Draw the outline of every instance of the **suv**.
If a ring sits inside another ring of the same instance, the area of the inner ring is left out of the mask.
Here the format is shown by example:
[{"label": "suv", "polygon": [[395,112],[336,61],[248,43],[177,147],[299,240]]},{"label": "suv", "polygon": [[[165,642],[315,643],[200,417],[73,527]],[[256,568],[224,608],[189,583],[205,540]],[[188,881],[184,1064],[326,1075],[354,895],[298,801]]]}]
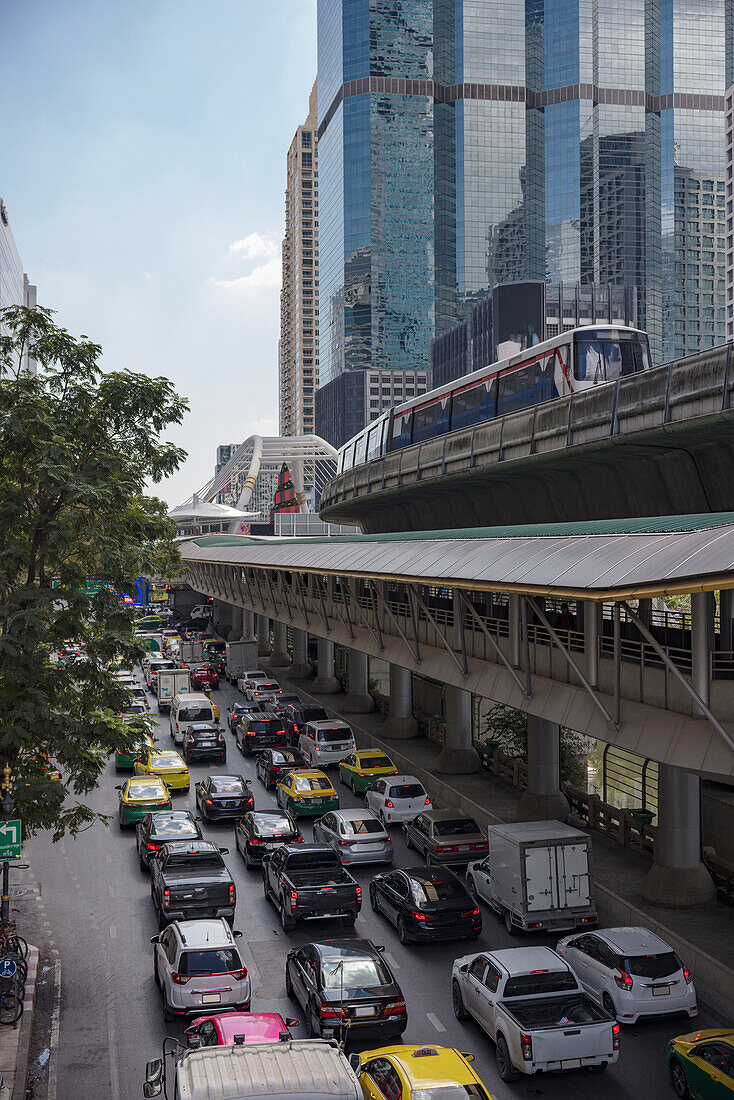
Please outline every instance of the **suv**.
[{"label": "suv", "polygon": [[302,729],[299,737],[298,748],[310,767],[323,768],[333,764],[337,764],[357,749],[352,729],[347,723],[334,719],[323,721],[309,721]]},{"label": "suv", "polygon": [[207,687],[212,689],[219,687],[219,675],[217,670],[209,665],[198,665],[191,671],[191,686],[195,690]]},{"label": "suv", "polygon": [[311,705],[302,702],[298,704],[289,704],[282,715],[286,731],[287,740],[290,747],[297,747],[300,731],[307,722],[327,720],[329,716],[323,707],[316,705]]},{"label": "suv", "polygon": [[251,998],[250,980],[234,939],[242,934],[232,931],[224,919],[200,919],[188,921],[175,921],[151,940],[154,946],[154,978],[162,993],[164,1021],[170,1021],[177,1017],[199,1016],[207,1012],[234,1009],[249,1011]]},{"label": "suv", "polygon": [[255,712],[244,716],[237,726],[235,732],[236,744],[242,754],[247,755],[269,748],[276,748],[285,744],[285,732],[280,719],[271,714]]},{"label": "suv", "polygon": [[215,759],[222,763],[226,762],[227,756],[227,749],[224,734],[218,726],[208,723],[194,723],[186,728],[183,736],[182,749],[183,755],[187,764],[201,760]]}]

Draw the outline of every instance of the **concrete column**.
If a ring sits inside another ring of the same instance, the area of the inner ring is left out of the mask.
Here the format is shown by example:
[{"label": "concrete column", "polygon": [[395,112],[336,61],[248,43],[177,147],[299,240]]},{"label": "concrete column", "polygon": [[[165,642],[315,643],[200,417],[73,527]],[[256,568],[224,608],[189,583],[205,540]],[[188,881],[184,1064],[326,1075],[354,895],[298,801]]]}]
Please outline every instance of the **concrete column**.
[{"label": "concrete column", "polygon": [[285,623],[273,620],[273,650],[270,662],[271,666],[276,667],[286,667],[291,665],[291,659],[287,647],[287,627]]},{"label": "concrete column", "polygon": [[230,605],[223,601],[215,598],[212,603],[212,623],[215,628],[222,638],[227,639],[230,627],[230,616],[231,610]]},{"label": "concrete column", "polygon": [[416,737],[419,732],[418,724],[412,713],[412,676],[410,670],[394,664],[390,664],[390,691],[389,715],[386,719],[381,732],[381,736],[387,739],[408,738]]},{"label": "concrete column", "polygon": [[569,803],[560,789],[560,725],[532,715],[528,715],[528,787],[518,804],[517,821],[542,820],[556,820],[565,821],[570,811]]},{"label": "concrete column", "polygon": [[236,605],[229,605],[229,614],[230,628],[228,632],[225,636],[228,641],[239,641],[241,636],[241,623],[240,608]]},{"label": "concrete column", "polygon": [[515,594],[510,594],[508,610],[509,618],[509,661],[514,667],[519,668],[521,664],[521,626],[520,603],[520,596]]},{"label": "concrete column", "polygon": [[[709,702],[710,680],[710,656],[713,639],[713,599],[711,593],[700,592],[691,594],[691,636],[692,658],[692,686],[707,706]],[[703,716],[704,712],[698,705],[694,704],[694,716]]]},{"label": "concrete column", "polygon": [[658,826],[655,850],[655,860],[644,881],[643,894],[647,900],[657,905],[673,908],[687,908],[713,903],[716,899],[715,886],[701,859],[700,810],[700,779],[695,775],[680,768],[660,763],[658,774]]},{"label": "concrete column", "polygon": [[348,652],[348,692],[341,704],[340,709],[347,713],[368,713],[374,710],[374,701],[368,690],[368,658],[367,654],[351,648]]},{"label": "concrete column", "polygon": [[334,672],[334,644],[330,639],[318,638],[318,674],[313,683],[312,690],[315,694],[335,694],[339,692],[340,686]]},{"label": "concrete column", "polygon": [[476,772],[480,767],[480,759],[472,744],[471,693],[456,687],[446,686],[446,737],[445,744],[434,765],[437,772],[448,774],[466,774]]},{"label": "concrete column", "polygon": [[243,608],[242,611],[242,640],[250,641],[255,638],[255,617],[253,612]]},{"label": "concrete column", "polygon": [[583,601],[583,611],[585,650],[586,676],[591,687],[597,688],[599,681],[599,640],[601,623],[602,605],[592,601]]},{"label": "concrete column", "polygon": [[305,679],[313,676],[313,671],[308,661],[308,634],[305,630],[293,629],[292,661],[289,673],[290,677],[297,679]]},{"label": "concrete column", "polygon": [[731,653],[733,646],[734,590],[730,589],[720,590],[719,603],[720,627],[720,646],[722,651]]},{"label": "concrete column", "polygon": [[256,619],[257,649],[257,653],[258,657],[266,657],[270,655],[272,651],[269,639],[270,631],[270,622],[268,617],[257,614]]}]

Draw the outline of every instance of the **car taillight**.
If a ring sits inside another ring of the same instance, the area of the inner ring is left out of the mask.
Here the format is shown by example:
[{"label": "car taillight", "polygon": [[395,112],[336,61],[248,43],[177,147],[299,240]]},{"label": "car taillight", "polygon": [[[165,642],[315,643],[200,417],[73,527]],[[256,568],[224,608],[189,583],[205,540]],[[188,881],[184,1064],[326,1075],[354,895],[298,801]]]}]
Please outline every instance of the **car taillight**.
[{"label": "car taillight", "polygon": [[361,886],[357,885],[356,888],[356,897],[359,904],[361,904],[362,896],[362,890]]},{"label": "car taillight", "polygon": [[470,845],[470,850],[475,851],[485,851],[489,846],[485,843],[474,843]]},{"label": "car taillight", "polygon": [[303,836],[299,833],[297,837],[294,839],[298,842],[303,842]]},{"label": "car taillight", "polygon": [[163,909],[170,909],[170,889],[164,889],[163,894]]},{"label": "car taillight", "polygon": [[462,918],[476,917],[480,915],[480,909],[477,907],[474,909],[462,912]]},{"label": "car taillight", "polygon": [[453,845],[449,845],[437,844],[437,852],[444,853],[449,853],[458,851],[458,846]]},{"label": "car taillight", "polygon": [[405,999],[401,997],[396,1001],[385,1006],[383,1014],[385,1016],[401,1015],[405,1013],[406,1009],[406,1004]]},{"label": "car taillight", "polygon": [[616,1021],[613,1025],[613,1050],[620,1050],[620,1025]]},{"label": "car taillight", "polygon": [[278,735],[285,735],[285,731],[284,729],[280,729],[276,731],[277,736]]},{"label": "car taillight", "polygon": [[235,890],[235,886],[232,882],[229,885],[229,905],[235,905],[235,899],[236,895]]},{"label": "car taillight", "polygon": [[258,845],[262,843],[260,839],[256,837],[253,837],[249,839],[249,843],[252,845]]},{"label": "car taillight", "polygon": [[630,991],[633,987],[633,978],[627,973],[618,968],[614,975],[614,979],[619,988]]},{"label": "car taillight", "polygon": [[692,979],[691,973],[688,969],[684,967],[683,970],[683,975],[686,983],[691,983]]},{"label": "car taillight", "polygon": [[252,737],[256,736],[256,732],[248,730],[247,732],[246,730],[246,736],[248,737]]},{"label": "car taillight", "polygon": [[213,802],[212,799],[208,798],[205,800],[206,805],[211,806],[213,806]]},{"label": "car taillight", "polygon": [[429,806],[431,805],[431,801],[429,796],[426,796],[424,804],[425,806]]},{"label": "car taillight", "polygon": [[291,905],[293,907],[297,906],[298,900],[298,895],[297,891],[291,891],[290,895]]},{"label": "car taillight", "polygon": [[243,981],[247,976],[247,970],[244,966],[243,968],[229,972],[234,980],[239,981]]},{"label": "car taillight", "polygon": [[346,1019],[345,1011],[330,1004],[324,1003],[319,1006],[319,1013],[322,1019]]},{"label": "car taillight", "polygon": [[532,1053],[532,1041],[530,1036],[522,1033],[520,1037],[522,1054],[525,1061],[532,1061],[533,1054]]},{"label": "car taillight", "polygon": [[366,778],[366,773],[360,772],[358,774],[360,778]]},{"label": "car taillight", "polygon": [[293,727],[294,732],[298,732],[299,728],[300,727],[296,724],[294,724]]},{"label": "car taillight", "polygon": [[175,972],[171,974],[171,978],[174,983],[180,985],[184,985],[190,980],[190,976]]},{"label": "car taillight", "polygon": [[146,846],[147,850],[152,851],[156,851],[161,849],[161,845],[148,841],[150,842],[146,842]]},{"label": "car taillight", "polygon": [[340,840],[340,846],[348,846],[352,843],[351,842],[347,840]]},{"label": "car taillight", "polygon": [[394,808],[394,804],[390,799],[386,799],[385,802],[385,807],[390,809]]}]

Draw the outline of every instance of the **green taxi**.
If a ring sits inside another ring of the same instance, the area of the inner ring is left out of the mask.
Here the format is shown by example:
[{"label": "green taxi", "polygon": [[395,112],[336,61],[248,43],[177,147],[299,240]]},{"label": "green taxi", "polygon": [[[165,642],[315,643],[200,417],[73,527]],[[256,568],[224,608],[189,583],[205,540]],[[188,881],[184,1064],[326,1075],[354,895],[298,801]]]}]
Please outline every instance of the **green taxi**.
[{"label": "green taxi", "polygon": [[125,770],[133,770],[136,763],[144,753],[149,752],[153,747],[154,739],[146,734],[141,734],[139,739],[128,747],[123,749],[119,749],[115,751],[115,771],[118,773]]},{"label": "green taxi", "polygon": [[339,808],[339,797],[329,778],[321,770],[303,770],[287,773],[276,786],[276,798],[279,806],[295,818],[307,816],[316,817]]},{"label": "green taxi", "polygon": [[340,781],[352,789],[353,793],[364,793],[376,779],[386,776],[397,775],[399,771],[388,755],[380,749],[368,749],[354,752],[339,764],[338,768]]},{"label": "green taxi", "polygon": [[120,791],[119,800],[119,825],[121,829],[134,824],[152,811],[172,809],[171,795],[165,783],[156,776],[134,776],[121,786],[115,788]]},{"label": "green taxi", "polygon": [[668,1071],[675,1093],[682,1100],[723,1100],[727,1098],[734,1100],[734,1030],[708,1029],[683,1035],[669,1041],[666,1052]]}]

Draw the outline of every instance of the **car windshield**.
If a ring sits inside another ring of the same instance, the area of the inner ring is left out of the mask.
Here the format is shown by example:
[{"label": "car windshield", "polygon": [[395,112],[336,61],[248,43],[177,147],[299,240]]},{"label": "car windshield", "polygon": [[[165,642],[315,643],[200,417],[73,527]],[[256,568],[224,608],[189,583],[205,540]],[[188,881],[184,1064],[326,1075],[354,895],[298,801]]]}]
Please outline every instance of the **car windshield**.
[{"label": "car windshield", "polygon": [[190,722],[207,719],[211,721],[212,716],[212,712],[210,704],[204,705],[188,705],[180,709],[178,715],[179,721],[186,722]]},{"label": "car windshield", "polygon": [[345,834],[364,835],[383,832],[383,827],[380,822],[373,818],[366,818],[362,819],[353,819],[342,821],[342,830]]},{"label": "car windshield", "polygon": [[346,727],[331,729],[322,729],[317,731],[317,740],[328,743],[341,742],[351,740],[351,731],[347,728]]},{"label": "car windshield", "polygon": [[675,952],[666,952],[664,953],[647,955],[633,956],[626,958],[623,963],[624,970],[631,975],[653,979],[663,978],[674,973],[683,967]]},{"label": "car windshield", "polygon": [[405,799],[418,798],[425,797],[425,789],[419,784],[407,784],[408,783],[390,787],[389,794],[391,798]]},{"label": "car windshield", "polygon": [[127,798],[131,800],[144,800],[164,798],[166,795],[163,786],[159,783],[137,783],[128,785]]},{"label": "car windshield", "polygon": [[306,777],[297,775],[295,779],[295,787],[296,791],[304,792],[311,791],[329,790],[331,787],[330,781],[325,777]]},{"label": "car windshield", "polygon": [[441,837],[448,836],[467,835],[478,833],[479,829],[475,821],[470,818],[466,819],[461,818],[457,819],[439,820],[434,823],[434,835]]},{"label": "car windshield", "polygon": [[330,990],[350,989],[391,984],[392,979],[381,961],[370,957],[354,958],[341,958],[336,957],[322,959],[321,968],[321,974],[323,989]]},{"label": "car windshield", "polygon": [[423,1089],[412,1090],[411,1095],[412,1100],[468,1100],[489,1100],[488,1094],[480,1083],[470,1083],[465,1085],[455,1084],[441,1085]]},{"label": "car windshield", "polygon": [[204,975],[229,972],[241,969],[241,962],[238,952],[233,949],[220,949],[216,950],[185,951],[182,955],[177,969],[179,973],[189,975]]},{"label": "car windshield", "polygon": [[419,905],[429,905],[438,901],[460,899],[466,900],[467,896],[466,891],[458,880],[454,878],[449,878],[445,880],[441,879],[420,881],[414,881],[414,894]]},{"label": "car windshield", "polygon": [[219,778],[212,782],[210,789],[211,793],[220,794],[241,794],[243,791],[243,781],[237,777],[231,778]]},{"label": "car windshield", "polygon": [[553,971],[549,972],[539,971],[539,972],[515,976],[508,979],[503,994],[505,998],[516,997],[524,997],[537,994],[558,993],[578,989],[578,984],[574,974],[569,971]]},{"label": "car windshield", "polygon": [[259,836],[275,837],[288,836],[292,835],[293,829],[290,820],[285,817],[278,817],[274,815],[254,813],[252,819],[254,827]]},{"label": "car windshield", "polygon": [[158,755],[150,757],[150,767],[174,767],[183,766],[183,761],[178,757],[170,755]]}]

